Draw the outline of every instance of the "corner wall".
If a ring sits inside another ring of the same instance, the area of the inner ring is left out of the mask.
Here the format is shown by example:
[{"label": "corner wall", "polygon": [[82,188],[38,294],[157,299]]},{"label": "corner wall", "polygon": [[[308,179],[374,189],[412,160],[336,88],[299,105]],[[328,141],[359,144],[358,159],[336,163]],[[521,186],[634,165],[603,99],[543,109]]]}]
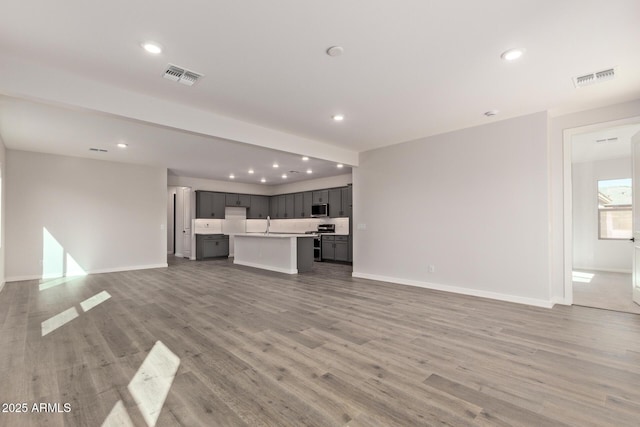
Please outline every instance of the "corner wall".
[{"label": "corner wall", "polygon": [[354,276],[549,307],[548,194],[547,113],[538,113],[526,116],[444,134],[361,153],[359,167],[354,169]]},{"label": "corner wall", "polygon": [[19,151],[7,150],[7,219],[6,242],[8,249],[6,275],[8,281],[71,275],[82,271],[89,273],[161,267],[166,266],[167,173],[166,169],[88,159]]}]

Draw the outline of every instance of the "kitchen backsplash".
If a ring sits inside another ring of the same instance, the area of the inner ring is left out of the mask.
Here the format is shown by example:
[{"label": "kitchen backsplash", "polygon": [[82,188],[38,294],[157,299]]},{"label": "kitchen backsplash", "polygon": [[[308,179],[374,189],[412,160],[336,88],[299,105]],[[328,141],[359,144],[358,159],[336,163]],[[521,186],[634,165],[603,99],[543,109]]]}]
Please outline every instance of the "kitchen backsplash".
[{"label": "kitchen backsplash", "polygon": [[[307,219],[279,219],[271,220],[270,232],[281,233],[304,233],[307,231],[316,231],[319,224],[336,224],[336,234],[349,234],[349,218],[309,218]],[[247,219],[246,232],[265,232],[267,225],[267,220]]]},{"label": "kitchen backsplash", "polygon": [[[254,232],[265,232],[267,225],[267,220],[249,219],[243,219],[236,214],[231,219],[194,219],[194,234],[208,234]],[[277,219],[271,220],[270,231],[278,233],[303,233],[307,231],[316,231],[318,224],[330,223],[336,225],[336,233],[341,234],[349,234],[349,218],[311,218],[307,219]]]}]

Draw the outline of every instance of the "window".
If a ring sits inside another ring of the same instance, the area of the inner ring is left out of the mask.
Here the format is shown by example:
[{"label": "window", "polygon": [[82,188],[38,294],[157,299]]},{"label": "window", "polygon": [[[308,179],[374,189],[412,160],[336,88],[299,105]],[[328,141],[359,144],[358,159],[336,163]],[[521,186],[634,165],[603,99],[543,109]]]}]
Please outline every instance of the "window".
[{"label": "window", "polygon": [[632,180],[629,178],[625,179],[605,180],[598,181],[598,201],[599,239],[630,239],[632,235]]}]

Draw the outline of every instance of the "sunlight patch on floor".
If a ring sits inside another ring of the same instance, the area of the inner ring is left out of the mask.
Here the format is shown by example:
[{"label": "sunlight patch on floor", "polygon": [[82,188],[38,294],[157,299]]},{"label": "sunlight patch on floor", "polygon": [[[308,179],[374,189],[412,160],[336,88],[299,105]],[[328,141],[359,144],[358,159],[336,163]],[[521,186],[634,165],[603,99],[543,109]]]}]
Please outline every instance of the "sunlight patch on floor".
[{"label": "sunlight patch on floor", "polygon": [[140,411],[149,427],[153,427],[156,423],[178,369],[180,363],[180,359],[160,341],[157,341],[128,385],[128,389],[136,402]]},{"label": "sunlight patch on floor", "polygon": [[572,280],[573,282],[586,283],[591,283],[592,280],[595,275],[596,274],[576,271],[572,271]]},{"label": "sunlight patch on floor", "polygon": [[64,325],[69,322],[78,317],[78,313],[75,307],[72,307],[46,320],[41,323],[41,333],[43,337]]},{"label": "sunlight patch on floor", "polygon": [[119,400],[109,414],[105,420],[100,427],[135,427],[122,401]]},{"label": "sunlight patch on floor", "polygon": [[86,312],[107,300],[112,297],[107,291],[103,291],[81,302],[80,305],[83,311]]}]

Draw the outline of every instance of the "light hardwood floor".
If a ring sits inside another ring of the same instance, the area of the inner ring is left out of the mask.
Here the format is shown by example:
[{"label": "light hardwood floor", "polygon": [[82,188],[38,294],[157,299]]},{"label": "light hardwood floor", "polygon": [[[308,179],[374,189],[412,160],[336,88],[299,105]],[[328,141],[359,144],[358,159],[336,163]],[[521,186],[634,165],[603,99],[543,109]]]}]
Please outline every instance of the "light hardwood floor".
[{"label": "light hardwood floor", "polygon": [[[234,266],[227,259],[199,262],[172,261],[170,268],[94,275],[40,287],[38,281],[10,283],[0,293],[0,403],[70,402],[71,413],[0,413],[0,426],[100,426],[119,401],[135,426],[148,425],[128,386],[158,340],[180,359],[178,369],[157,421],[157,426],[344,426],[481,425],[504,426],[638,426],[640,422],[640,316],[580,307],[557,307],[551,310],[353,278],[349,266],[318,263],[312,273],[290,276]],[[78,316],[43,336],[43,322],[74,307]],[[79,303],[105,291],[111,296],[87,311]]]},{"label": "light hardwood floor", "polygon": [[576,279],[573,283],[573,303],[577,305],[640,314],[640,306],[632,301],[632,275],[627,273],[619,273],[588,270],[579,270],[574,273]]}]

